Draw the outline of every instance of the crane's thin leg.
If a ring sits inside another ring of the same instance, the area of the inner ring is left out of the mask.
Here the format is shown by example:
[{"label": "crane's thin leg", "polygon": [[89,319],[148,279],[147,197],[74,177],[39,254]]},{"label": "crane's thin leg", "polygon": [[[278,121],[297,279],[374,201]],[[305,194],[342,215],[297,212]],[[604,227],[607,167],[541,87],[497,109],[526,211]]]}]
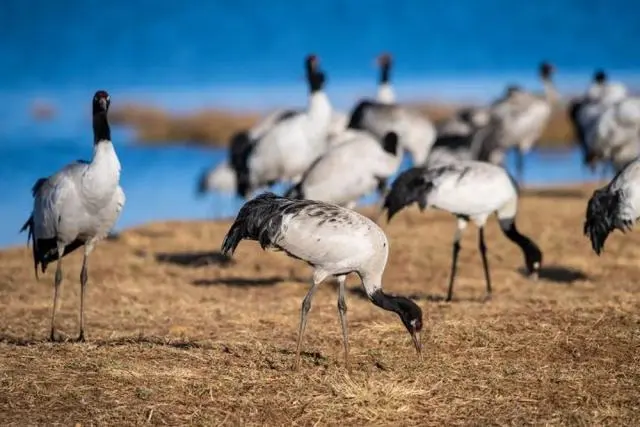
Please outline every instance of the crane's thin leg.
[{"label": "crane's thin leg", "polygon": [[347,320],[346,316],[347,308],[345,297],[345,289],[346,275],[341,275],[337,277],[339,285],[339,292],[337,305],[340,319],[343,337],[344,348],[345,354],[345,364],[346,370],[350,372],[349,356],[349,344],[348,337]]},{"label": "crane's thin leg", "polygon": [[80,277],[81,286],[80,301],[80,330],[79,335],[77,339],[78,342],[85,342],[84,326],[84,322],[85,294],[87,285],[88,275],[88,258],[90,254],[93,249],[94,243],[86,243],[85,246],[84,254],[81,272]]},{"label": "crane's thin leg", "polygon": [[457,264],[458,254],[460,250],[460,240],[463,232],[467,225],[467,220],[458,216],[457,223],[457,228],[454,237],[452,257],[452,261],[448,291],[446,301],[449,302],[452,300],[453,294],[453,285],[457,270]]},{"label": "crane's thin leg", "polygon": [[306,326],[308,313],[311,307],[311,302],[314,294],[318,286],[322,280],[317,280],[317,276],[318,275],[314,274],[312,286],[303,300],[301,308],[301,315],[299,327],[297,343],[296,350],[296,355],[295,370],[299,369],[300,361],[300,352],[302,340]]},{"label": "crane's thin leg", "polygon": [[64,245],[59,243],[57,248],[58,252],[58,257],[54,281],[54,292],[52,313],[51,320],[50,341],[57,341],[56,331],[55,324],[56,314],[59,307],[59,300],[61,292],[62,276],[62,259],[64,251]]},{"label": "crane's thin leg", "polygon": [[484,227],[479,227],[479,249],[481,254],[483,265],[485,277],[486,285],[486,292],[485,301],[491,299],[492,293],[491,282],[488,261],[486,255],[486,248],[484,236]]}]

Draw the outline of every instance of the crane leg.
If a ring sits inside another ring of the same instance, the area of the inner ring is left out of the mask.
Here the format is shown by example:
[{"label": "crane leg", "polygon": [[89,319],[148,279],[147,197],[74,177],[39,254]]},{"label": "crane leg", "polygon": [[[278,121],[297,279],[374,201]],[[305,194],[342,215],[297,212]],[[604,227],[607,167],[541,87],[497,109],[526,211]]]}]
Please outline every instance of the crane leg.
[{"label": "crane leg", "polygon": [[317,276],[318,275],[314,274],[313,281],[312,285],[310,289],[303,300],[301,308],[301,314],[298,334],[296,350],[296,354],[295,369],[298,370],[300,365],[300,352],[302,340],[306,326],[308,313],[311,307],[311,302],[314,294],[318,286],[322,280],[318,280]]},{"label": "crane leg", "polygon": [[62,261],[64,250],[64,244],[59,243],[57,247],[58,253],[58,257],[54,281],[54,288],[53,305],[51,318],[50,341],[57,341],[58,338],[56,334],[55,322],[56,316],[59,306],[59,301],[61,292],[62,276]]},{"label": "crane leg", "polygon": [[479,250],[481,254],[484,272],[486,284],[486,292],[485,301],[491,299],[492,293],[491,282],[488,262],[486,254],[486,248],[484,236],[484,227],[479,227]]},{"label": "crane leg", "polygon": [[349,353],[348,328],[347,330],[347,316],[346,318],[347,307],[345,297],[345,289],[346,275],[341,275],[337,277],[339,285],[339,292],[337,306],[338,309],[343,337],[344,348],[345,364],[347,371],[350,372]]},{"label": "crane leg", "polygon": [[467,220],[461,217],[458,217],[457,222],[457,228],[454,237],[452,256],[452,262],[447,296],[446,301],[448,302],[452,301],[453,293],[453,287],[456,274],[457,270],[457,264],[458,256],[460,249],[460,240],[463,232],[467,225]]},{"label": "crane leg", "polygon": [[86,243],[85,247],[83,260],[80,277],[81,286],[80,299],[80,330],[79,335],[77,339],[78,342],[84,342],[85,340],[84,326],[85,322],[85,296],[88,278],[88,259],[90,254],[93,249],[93,243]]}]

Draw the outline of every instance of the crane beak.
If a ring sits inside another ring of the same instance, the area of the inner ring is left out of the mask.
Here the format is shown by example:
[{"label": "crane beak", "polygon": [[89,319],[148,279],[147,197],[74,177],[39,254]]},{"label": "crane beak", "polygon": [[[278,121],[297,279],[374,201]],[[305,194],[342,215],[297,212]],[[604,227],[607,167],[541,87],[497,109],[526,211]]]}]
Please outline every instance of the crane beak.
[{"label": "crane beak", "polygon": [[422,346],[420,338],[420,332],[414,329],[411,333],[411,336],[420,360],[422,360]]},{"label": "crane beak", "polygon": [[99,99],[99,103],[102,109],[105,111],[107,110],[107,99],[103,97]]}]

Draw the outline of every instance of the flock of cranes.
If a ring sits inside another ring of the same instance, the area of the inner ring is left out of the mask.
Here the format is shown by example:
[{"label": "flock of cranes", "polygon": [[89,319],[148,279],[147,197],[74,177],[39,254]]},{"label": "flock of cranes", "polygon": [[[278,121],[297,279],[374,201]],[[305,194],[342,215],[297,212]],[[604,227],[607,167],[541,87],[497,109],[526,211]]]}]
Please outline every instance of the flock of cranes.
[{"label": "flock of cranes", "polygon": [[[390,55],[379,56],[380,82],[376,100],[359,100],[348,116],[333,111],[324,90],[325,76],[314,54],[304,59],[309,92],[307,110],[278,110],[250,129],[241,131],[232,138],[228,160],[203,176],[202,187],[231,190],[248,199],[237,215],[222,243],[222,253],[232,255],[241,240],[257,240],[263,248],[274,248],[309,264],[313,269],[312,286],[302,302],[296,354],[296,366],[313,296],[319,284],[329,277],[335,277],[339,285],[337,306],[342,328],[346,366],[350,366],[344,281],[349,273],[357,273],[370,301],[382,309],[395,312],[411,336],[417,352],[421,353],[422,310],[408,298],[384,293],[382,279],[389,252],[389,241],[377,222],[353,210],[359,198],[377,190],[381,197],[380,214],[386,211],[388,221],[404,208],[415,203],[423,210],[430,207],[450,212],[457,220],[447,298],[452,301],[461,236],[470,221],[478,227],[478,242],[485,275],[487,299],[491,297],[492,286],[483,225],[494,212],[503,234],[521,249],[527,271],[535,280],[542,265],[543,255],[539,246],[516,227],[519,191],[517,183],[501,165],[506,150],[516,147],[520,155],[518,172],[522,173],[523,158],[540,136],[558,98],[552,81],[553,67],[545,62],[539,68],[545,94],[538,95],[510,85],[502,97],[486,107],[465,108],[437,127],[417,112],[396,102],[390,79],[392,63]],[[28,231],[36,274],[56,261],[50,339],[57,340],[55,320],[62,277],[63,257],[81,247],[85,249],[81,273],[80,333],[77,340],[84,341],[84,299],[88,278],[88,257],[115,224],[126,201],[120,182],[120,164],[112,143],[108,119],[110,95],[101,89],[93,97],[93,159],[72,163],[51,176],[38,179],[32,189],[34,200],[33,211],[21,230]],[[598,72],[585,95],[572,101],[568,109],[587,163],[610,162],[619,172],[609,185],[595,191],[588,204],[584,230],[599,255],[607,237],[614,229],[629,230],[640,213],[640,161],[633,160],[631,145],[639,145],[640,100],[629,96],[623,85],[608,83],[604,72]],[[266,191],[251,199],[252,194],[276,182],[292,182],[284,197]],[[397,173],[404,150],[410,152],[414,166],[398,175],[389,188],[388,181]]]}]

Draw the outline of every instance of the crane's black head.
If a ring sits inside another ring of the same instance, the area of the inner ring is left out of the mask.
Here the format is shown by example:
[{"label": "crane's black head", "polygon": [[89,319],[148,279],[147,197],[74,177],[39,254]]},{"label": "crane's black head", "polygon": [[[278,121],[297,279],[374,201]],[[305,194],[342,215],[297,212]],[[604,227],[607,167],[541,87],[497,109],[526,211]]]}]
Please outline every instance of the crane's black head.
[{"label": "crane's black head", "polygon": [[539,72],[542,79],[550,79],[555,70],[555,68],[551,63],[544,61],[540,64],[539,68]]},{"label": "crane's black head", "polygon": [[106,91],[102,90],[98,90],[94,95],[92,103],[93,107],[93,114],[96,114],[102,112],[106,113],[108,111],[110,104],[110,96]]},{"label": "crane's black head", "polygon": [[395,297],[399,309],[398,313],[405,327],[411,335],[416,351],[420,354],[422,349],[421,345],[420,334],[423,326],[422,311],[419,306],[409,299],[404,297]]},{"label": "crane's black head", "polygon": [[509,239],[520,247],[524,255],[527,274],[530,278],[537,279],[541,266],[542,268],[543,255],[540,249],[536,243],[528,237],[520,233],[517,228],[513,218],[504,218],[499,220],[500,227],[503,232]]},{"label": "crane's black head", "polygon": [[310,54],[306,56],[305,61],[305,71],[307,72],[307,76],[311,75],[317,70],[319,62],[317,55],[313,54]]},{"label": "crane's black head", "polygon": [[380,54],[377,58],[378,65],[381,67],[387,67],[391,66],[392,62],[392,57],[390,53],[385,52]]},{"label": "crane's black head", "polygon": [[422,316],[422,311],[419,306],[409,299],[405,297],[386,294],[379,288],[370,295],[371,301],[376,305],[386,310],[392,311],[398,314],[403,324],[410,334],[417,352],[421,354],[421,347],[420,334],[423,325]]},{"label": "crane's black head", "polygon": [[392,217],[404,208],[414,203],[418,203],[420,209],[423,210],[427,207],[426,198],[426,192],[430,189],[431,183],[426,181],[424,176],[425,168],[416,167],[407,170],[401,173],[392,184],[391,188],[384,200],[383,209],[387,209],[387,220],[390,221]]},{"label": "crane's black head", "polygon": [[599,69],[597,70],[596,70],[593,77],[593,81],[598,84],[602,84],[606,82],[607,78],[607,76],[604,70],[600,69]]},{"label": "crane's black head", "polygon": [[323,72],[320,71],[319,66],[319,62],[318,57],[314,54],[309,54],[305,59],[305,68],[310,91],[312,93],[322,90],[326,81],[326,78]]},{"label": "crane's black head", "polygon": [[541,251],[537,245],[533,241],[529,240],[523,249],[525,257],[525,262],[528,276],[531,278],[537,279],[539,275],[540,270],[542,266],[543,256]]},{"label": "crane's black head", "polygon": [[388,53],[381,53],[377,58],[377,62],[381,72],[380,77],[380,83],[388,83],[390,79],[390,73],[392,62],[392,56]]}]

